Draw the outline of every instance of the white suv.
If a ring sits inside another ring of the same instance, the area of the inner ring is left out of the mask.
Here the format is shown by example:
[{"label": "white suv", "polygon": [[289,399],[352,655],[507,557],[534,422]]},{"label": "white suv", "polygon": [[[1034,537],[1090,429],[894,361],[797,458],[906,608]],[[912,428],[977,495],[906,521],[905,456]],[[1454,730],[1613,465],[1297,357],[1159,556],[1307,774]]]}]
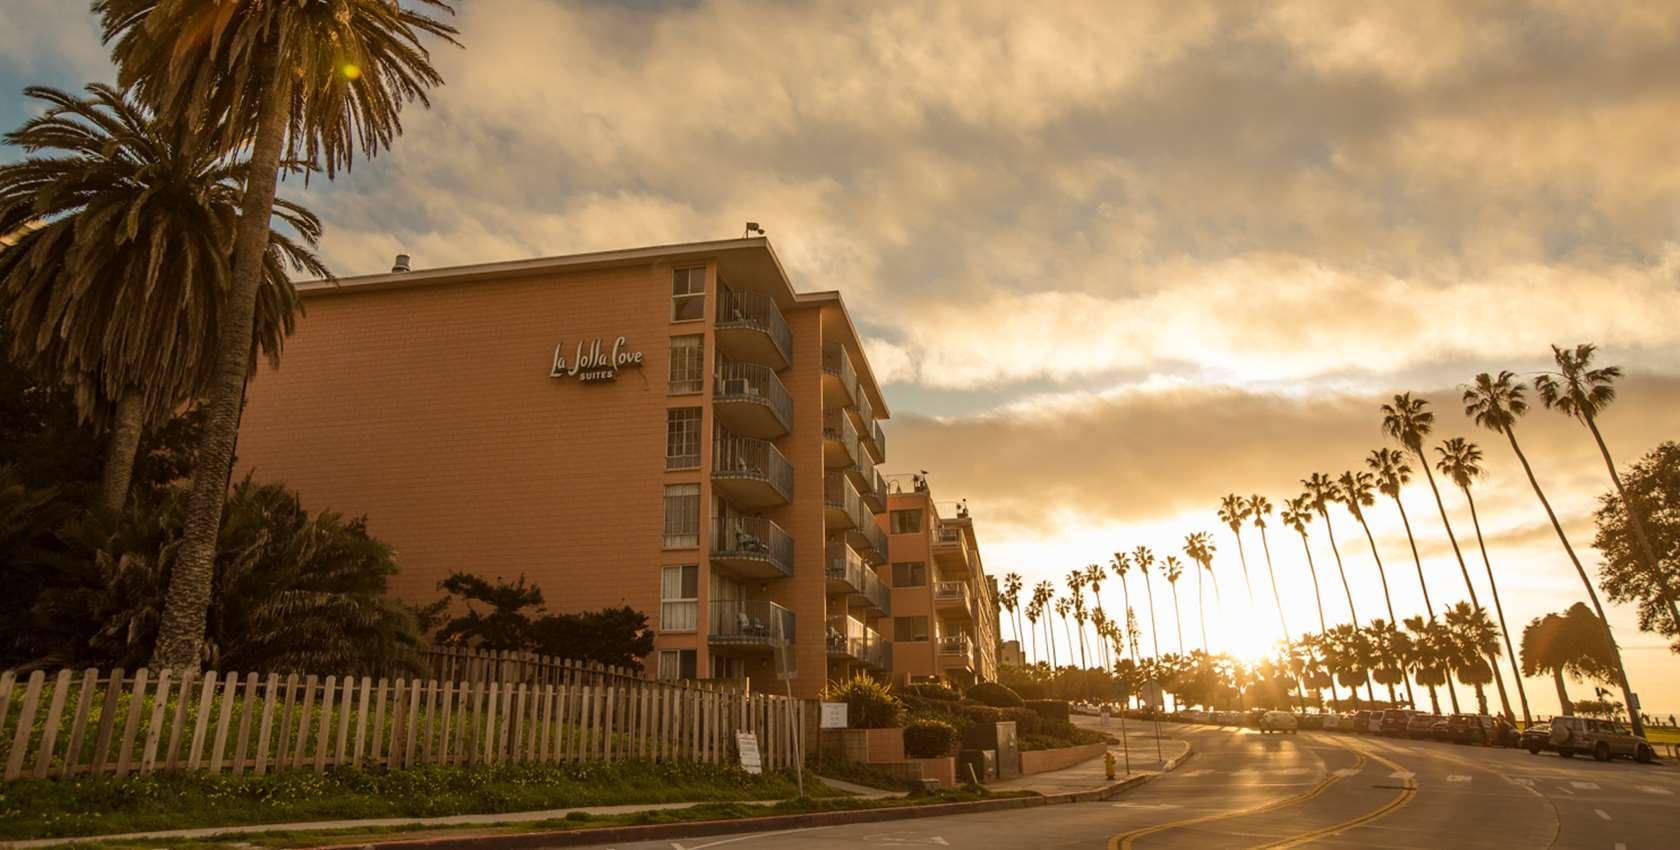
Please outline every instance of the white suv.
[{"label": "white suv", "polygon": [[1274,710],[1265,712],[1260,718],[1256,728],[1263,733],[1274,732],[1295,734],[1298,730],[1298,718],[1291,712]]}]

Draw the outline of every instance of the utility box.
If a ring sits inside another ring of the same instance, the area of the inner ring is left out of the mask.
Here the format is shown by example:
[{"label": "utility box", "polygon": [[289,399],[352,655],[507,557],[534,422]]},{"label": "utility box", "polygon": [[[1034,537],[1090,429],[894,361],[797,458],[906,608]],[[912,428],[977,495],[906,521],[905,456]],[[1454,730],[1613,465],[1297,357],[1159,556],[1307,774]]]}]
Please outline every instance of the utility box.
[{"label": "utility box", "polygon": [[997,779],[997,752],[993,749],[964,749],[959,752],[957,759],[957,778],[960,783],[976,780],[981,783]]}]

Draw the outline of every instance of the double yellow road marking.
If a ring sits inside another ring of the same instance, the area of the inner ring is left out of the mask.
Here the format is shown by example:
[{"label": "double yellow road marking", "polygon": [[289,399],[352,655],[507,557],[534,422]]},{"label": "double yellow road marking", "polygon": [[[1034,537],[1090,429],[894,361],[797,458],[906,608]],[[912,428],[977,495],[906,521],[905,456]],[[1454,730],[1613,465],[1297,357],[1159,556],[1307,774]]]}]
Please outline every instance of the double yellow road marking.
[{"label": "double yellow road marking", "polygon": [[[1131,850],[1139,839],[1168,830],[1254,815],[1306,802],[1322,794],[1338,781],[1359,771],[1369,758],[1398,771],[1405,769],[1381,755],[1365,752],[1330,738],[1332,743],[1354,753],[1356,760],[1351,770],[1335,772],[1305,792],[1248,808],[1188,818],[1143,828],[1111,837],[1108,843],[1108,850]],[[1322,837],[1370,822],[1386,815],[1408,803],[1416,793],[1416,785],[1409,780],[1398,796],[1376,809],[1344,821],[1264,845],[1256,850],[1280,850],[1305,844]]]}]

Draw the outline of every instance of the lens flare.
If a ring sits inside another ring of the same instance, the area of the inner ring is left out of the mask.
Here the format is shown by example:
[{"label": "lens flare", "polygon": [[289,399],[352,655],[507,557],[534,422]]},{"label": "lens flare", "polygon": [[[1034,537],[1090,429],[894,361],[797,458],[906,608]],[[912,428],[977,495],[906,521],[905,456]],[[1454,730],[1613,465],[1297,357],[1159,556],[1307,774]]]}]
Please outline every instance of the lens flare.
[{"label": "lens flare", "polygon": [[351,63],[347,63],[342,68],[342,73],[346,79],[355,80],[361,76],[361,70],[358,65]]}]

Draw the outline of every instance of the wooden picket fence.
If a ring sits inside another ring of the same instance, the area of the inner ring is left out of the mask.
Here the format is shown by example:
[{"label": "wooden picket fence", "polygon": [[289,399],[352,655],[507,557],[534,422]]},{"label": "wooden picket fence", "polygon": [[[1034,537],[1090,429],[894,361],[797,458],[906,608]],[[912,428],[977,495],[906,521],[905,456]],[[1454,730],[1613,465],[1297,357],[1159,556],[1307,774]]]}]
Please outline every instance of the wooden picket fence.
[{"label": "wooden picket fence", "polygon": [[12,670],[0,674],[0,748],[4,779],[109,774],[121,777],[171,769],[260,774],[280,769],[324,769],[343,765],[398,768],[434,764],[550,763],[635,760],[724,762],[736,760],[735,732],[756,732],[765,769],[792,767],[802,757],[796,730],[804,729],[804,702],[774,695],[653,681],[591,683],[581,670],[561,681],[540,684],[397,679],[175,671],[88,671],[35,671],[22,680]]},{"label": "wooden picket fence", "polygon": [[562,684],[575,681],[591,685],[629,685],[647,681],[648,677],[642,668],[624,668],[533,653],[505,651],[481,651],[458,647],[430,647],[423,651],[423,656],[428,664],[433,678],[458,684],[495,682],[505,686],[521,683],[532,685]]}]

